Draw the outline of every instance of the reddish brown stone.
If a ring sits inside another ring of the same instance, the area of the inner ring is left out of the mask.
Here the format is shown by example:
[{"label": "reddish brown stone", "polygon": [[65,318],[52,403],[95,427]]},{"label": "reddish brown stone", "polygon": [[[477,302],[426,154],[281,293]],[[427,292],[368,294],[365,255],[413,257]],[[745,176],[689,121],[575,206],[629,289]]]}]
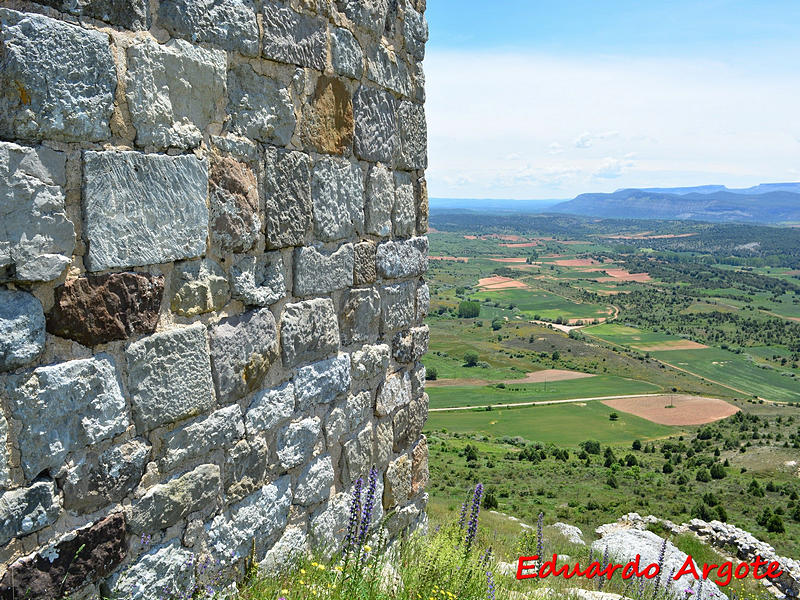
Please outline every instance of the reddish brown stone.
[{"label": "reddish brown stone", "polygon": [[68,281],[55,289],[55,305],[47,317],[47,332],[77,341],[86,346],[93,346],[115,340],[123,340],[135,333],[152,333],[156,328],[164,287],[164,277],[141,273],[126,272],[87,276]]},{"label": "reddish brown stone", "polygon": [[116,513],[86,528],[77,531],[73,538],[59,543],[46,558],[37,554],[19,560],[10,566],[0,581],[0,599],[7,600],[34,598],[41,600],[54,600],[62,598],[69,593],[110,574],[122,561],[125,555],[125,523],[122,513]]},{"label": "reddish brown stone", "polygon": [[336,79],[322,76],[318,81],[314,96],[309,107],[306,112],[306,119],[304,133],[305,142],[320,152],[336,154],[343,154],[347,148],[352,147],[354,136],[354,122],[352,96],[343,83]]},{"label": "reddish brown stone", "polygon": [[211,161],[209,173],[210,223],[211,240],[214,246],[224,252],[234,252],[239,253],[248,251],[255,243],[261,230],[261,221],[258,215],[259,209],[258,185],[255,175],[247,165],[227,157],[214,157]]}]

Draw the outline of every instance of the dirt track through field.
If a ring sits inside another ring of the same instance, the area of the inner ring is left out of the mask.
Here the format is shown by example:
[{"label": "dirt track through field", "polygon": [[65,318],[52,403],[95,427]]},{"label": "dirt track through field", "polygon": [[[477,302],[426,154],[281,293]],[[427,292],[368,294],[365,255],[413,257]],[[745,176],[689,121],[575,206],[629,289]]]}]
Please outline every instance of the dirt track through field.
[{"label": "dirt track through field", "polygon": [[[505,380],[501,382],[507,385],[549,382],[579,379],[596,376],[594,374],[560,369],[547,369],[539,371],[527,373],[524,378]],[[502,383],[478,379],[458,378],[451,379],[440,379],[426,382],[426,387],[469,386],[477,386],[488,385],[494,383]]]},{"label": "dirt track through field", "polygon": [[729,417],[741,410],[721,399],[684,395],[662,395],[643,398],[624,398],[602,401],[605,405],[617,410],[632,414],[658,424],[674,426],[697,425],[714,422]]},{"label": "dirt track through field", "polygon": [[641,345],[637,344],[635,347],[639,350],[652,352],[659,351],[686,350],[704,349],[709,347],[705,345],[691,340],[677,340],[675,341],[667,341],[662,343],[647,345]]},{"label": "dirt track through field", "polygon": [[[590,401],[599,401],[628,398],[645,398],[655,396],[660,396],[663,394],[640,394],[636,395],[611,396],[578,398],[557,400],[524,402],[516,403],[492,404],[492,408],[508,408],[532,406],[538,406],[576,403],[580,404]],[[428,412],[458,411],[480,409],[485,409],[487,405],[471,405],[473,406],[456,407],[430,408]]]}]

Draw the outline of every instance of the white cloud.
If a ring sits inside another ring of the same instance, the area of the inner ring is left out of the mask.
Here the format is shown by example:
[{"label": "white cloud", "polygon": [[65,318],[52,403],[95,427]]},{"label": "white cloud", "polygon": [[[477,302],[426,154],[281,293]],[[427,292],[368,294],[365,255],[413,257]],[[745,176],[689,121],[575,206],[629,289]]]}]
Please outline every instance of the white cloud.
[{"label": "white cloud", "polygon": [[557,142],[552,142],[548,147],[548,153],[552,155],[564,153],[565,149],[561,144]]},{"label": "white cloud", "polygon": [[574,144],[576,148],[588,148],[592,146],[593,142],[593,138],[589,132],[585,132],[580,135],[577,139]]},{"label": "white cloud", "polygon": [[633,167],[635,163],[629,160],[622,160],[610,157],[606,157],[601,163],[593,172],[594,177],[605,179],[612,179],[621,177],[626,170]]}]

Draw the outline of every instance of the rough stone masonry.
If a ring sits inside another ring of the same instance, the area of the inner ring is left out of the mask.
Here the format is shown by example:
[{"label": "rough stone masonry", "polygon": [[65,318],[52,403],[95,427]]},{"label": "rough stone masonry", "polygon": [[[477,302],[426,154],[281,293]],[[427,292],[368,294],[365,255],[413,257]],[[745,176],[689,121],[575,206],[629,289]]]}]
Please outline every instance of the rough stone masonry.
[{"label": "rough stone masonry", "polygon": [[0,566],[0,598],[161,598],[211,576],[197,565],[218,559],[228,580],[241,575],[250,550],[265,569],[277,568],[290,551],[336,548],[346,529],[349,491],[375,464],[390,535],[425,524],[427,445],[422,432],[428,405],[420,359],[427,348],[428,289],[422,278],[428,265],[424,75],[421,67],[428,33],[421,0],[0,0]]}]

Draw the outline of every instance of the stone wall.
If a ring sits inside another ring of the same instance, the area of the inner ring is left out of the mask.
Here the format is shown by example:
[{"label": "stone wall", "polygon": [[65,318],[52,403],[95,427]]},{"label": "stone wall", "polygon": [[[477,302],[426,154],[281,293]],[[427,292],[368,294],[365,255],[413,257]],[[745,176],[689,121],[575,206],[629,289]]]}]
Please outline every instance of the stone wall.
[{"label": "stone wall", "polygon": [[424,522],[427,446],[422,431],[428,404],[420,358],[427,348],[428,289],[422,278],[428,262],[424,78],[421,67],[427,35],[423,0],[1,0],[0,5],[0,440],[0,598],[118,595],[152,599],[203,579],[203,561],[219,561],[228,578],[241,573],[249,552],[268,569],[279,563],[289,549],[327,548],[342,540],[347,521],[348,491],[375,464],[380,471],[381,510],[393,535]]}]

